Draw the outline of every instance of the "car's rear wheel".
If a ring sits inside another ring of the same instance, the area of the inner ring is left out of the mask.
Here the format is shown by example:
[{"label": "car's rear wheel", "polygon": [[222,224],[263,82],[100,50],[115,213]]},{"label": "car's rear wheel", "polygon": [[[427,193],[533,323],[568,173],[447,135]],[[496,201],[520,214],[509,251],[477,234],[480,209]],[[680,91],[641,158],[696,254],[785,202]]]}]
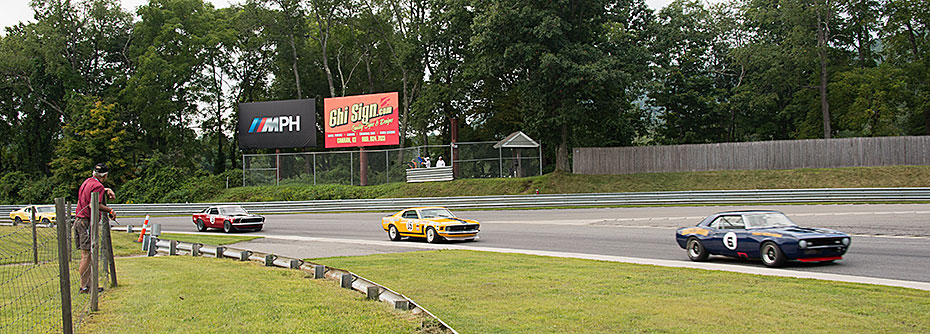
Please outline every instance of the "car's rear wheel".
[{"label": "car's rear wheel", "polygon": [[15,217],[14,222],[17,224],[15,225],[19,225],[23,223],[22,219],[19,217]]},{"label": "car's rear wheel", "polygon": [[200,232],[204,232],[208,229],[207,228],[204,223],[201,219],[198,219],[196,223],[197,230]]},{"label": "car's rear wheel", "polygon": [[437,243],[442,239],[438,235],[433,227],[428,227],[426,231],[426,239],[428,243]]},{"label": "car's rear wheel", "polygon": [[761,257],[762,261],[766,266],[771,267],[779,267],[785,264],[785,255],[775,243],[771,242],[764,242],[761,247]]},{"label": "car's rear wheel", "polygon": [[389,225],[388,234],[390,240],[393,241],[399,241],[401,238],[397,229],[394,225]]},{"label": "car's rear wheel", "polygon": [[697,238],[692,237],[687,240],[687,247],[689,259],[697,262],[702,261],[706,261],[709,255],[706,249]]},{"label": "car's rear wheel", "polygon": [[230,221],[225,221],[223,227],[224,232],[226,233],[230,233],[234,231],[235,230],[232,226]]}]

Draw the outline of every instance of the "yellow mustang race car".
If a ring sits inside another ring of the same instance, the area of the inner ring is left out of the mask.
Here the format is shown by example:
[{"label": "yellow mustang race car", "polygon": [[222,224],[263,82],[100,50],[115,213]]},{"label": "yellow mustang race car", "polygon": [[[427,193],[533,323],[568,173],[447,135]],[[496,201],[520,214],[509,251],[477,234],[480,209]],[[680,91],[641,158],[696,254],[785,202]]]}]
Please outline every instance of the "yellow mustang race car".
[{"label": "yellow mustang race car", "polygon": [[[56,214],[55,207],[49,205],[47,206],[35,206],[36,210],[36,221],[44,224],[56,223]],[[29,222],[32,216],[32,210],[33,206],[28,206],[11,212],[10,215],[10,219],[15,221],[16,224],[21,224],[24,222]]]},{"label": "yellow mustang race car", "polygon": [[382,227],[388,234],[390,240],[397,241],[404,237],[418,237],[425,238],[430,243],[436,243],[444,239],[449,240],[465,240],[472,241],[476,239],[480,228],[480,222],[458,218],[444,207],[421,207],[406,209],[382,218]]}]

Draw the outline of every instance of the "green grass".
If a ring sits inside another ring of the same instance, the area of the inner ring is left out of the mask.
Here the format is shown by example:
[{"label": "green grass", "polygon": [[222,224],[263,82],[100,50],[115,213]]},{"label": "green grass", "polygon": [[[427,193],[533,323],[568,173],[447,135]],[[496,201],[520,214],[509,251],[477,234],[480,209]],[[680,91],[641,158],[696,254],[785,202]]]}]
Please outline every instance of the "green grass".
[{"label": "green grass", "polygon": [[343,185],[296,185],[237,187],[224,190],[211,200],[217,202],[311,200],[372,198],[397,198],[533,194],[537,189],[543,194],[707,190],[764,189],[885,187],[930,187],[930,166],[888,166],[821,169],[714,171],[708,172],[649,173],[625,175],[579,175],[564,173],[553,173],[535,177],[519,178],[465,179],[444,182],[408,183],[395,183],[363,187]]},{"label": "green grass", "polygon": [[785,333],[797,332],[832,333],[930,333],[930,292],[894,287],[753,275],[725,272],[512,254],[444,250],[318,259],[314,262],[347,269],[407,295],[463,333],[750,333],[754,332]]},{"label": "green grass", "polygon": [[422,319],[405,312],[394,311],[389,304],[365,300],[364,296],[357,292],[339,288],[334,281],[308,279],[302,271],[265,267],[255,263],[192,257],[156,257],[152,258],[122,258],[117,260],[119,287],[110,290],[101,297],[99,313],[94,314],[82,328],[81,333],[416,333]]}]

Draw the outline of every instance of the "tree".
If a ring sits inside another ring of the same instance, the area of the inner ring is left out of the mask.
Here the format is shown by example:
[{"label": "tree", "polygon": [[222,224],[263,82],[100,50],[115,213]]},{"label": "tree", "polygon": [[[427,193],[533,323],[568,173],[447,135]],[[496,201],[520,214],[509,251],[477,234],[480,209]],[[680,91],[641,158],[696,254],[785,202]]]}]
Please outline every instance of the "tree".
[{"label": "tree", "polygon": [[131,135],[120,117],[115,104],[107,103],[93,97],[73,99],[68,108],[72,121],[65,125],[62,130],[63,135],[60,143],[56,146],[54,159],[51,164],[55,181],[68,186],[56,191],[55,196],[67,196],[75,194],[83,179],[87,178],[94,165],[99,162],[106,162],[112,170],[110,179],[116,184],[120,184],[134,176],[132,168],[128,168],[133,161],[133,153],[138,147],[133,144]]},{"label": "tree", "polygon": [[[647,64],[637,51],[645,51],[642,43],[652,22],[651,13],[642,1],[589,1],[585,2],[559,1],[525,3],[519,0],[476,4],[476,16],[473,28],[475,34],[470,45],[474,50],[476,71],[482,74],[480,85],[490,85],[485,88],[491,91],[499,90],[518,95],[520,103],[517,107],[524,116],[523,123],[533,134],[548,142],[556,142],[556,170],[570,171],[569,154],[573,142],[590,143],[602,138],[631,142],[633,135],[622,126],[639,117],[628,115],[635,112],[631,103],[638,95],[631,87],[637,87],[637,80]],[[584,136],[574,137],[572,133],[592,126],[608,132],[582,132]],[[635,35],[636,39],[611,40],[609,36]],[[619,29],[622,33],[611,34],[611,29]]]}]

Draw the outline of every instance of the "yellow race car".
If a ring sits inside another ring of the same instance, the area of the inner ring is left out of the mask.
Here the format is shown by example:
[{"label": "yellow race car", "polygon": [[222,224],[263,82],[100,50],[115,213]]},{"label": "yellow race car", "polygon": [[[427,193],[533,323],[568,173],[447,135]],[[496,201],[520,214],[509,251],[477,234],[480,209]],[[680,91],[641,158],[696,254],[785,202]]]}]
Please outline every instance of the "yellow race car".
[{"label": "yellow race car", "polygon": [[[47,205],[45,206],[35,206],[36,210],[36,218],[37,222],[44,224],[56,223],[56,211],[54,206]],[[29,222],[32,216],[32,210],[33,206],[29,206],[10,212],[10,218],[17,224],[21,224],[24,222]]]},{"label": "yellow race car", "polygon": [[442,240],[466,240],[471,241],[475,240],[480,229],[480,222],[458,218],[444,207],[421,207],[406,209],[382,218],[382,227],[388,234],[390,240],[397,241],[404,237],[413,237],[424,238],[430,243],[436,243]]}]

